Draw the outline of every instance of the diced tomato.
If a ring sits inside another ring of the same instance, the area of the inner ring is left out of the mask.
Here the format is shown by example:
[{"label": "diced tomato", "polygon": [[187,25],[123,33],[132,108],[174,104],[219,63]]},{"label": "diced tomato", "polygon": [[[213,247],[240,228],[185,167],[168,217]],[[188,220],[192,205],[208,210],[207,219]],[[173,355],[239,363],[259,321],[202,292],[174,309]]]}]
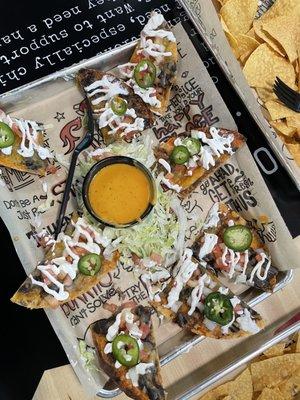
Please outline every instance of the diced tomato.
[{"label": "diced tomato", "polygon": [[177,174],[181,175],[186,173],[187,168],[185,167],[187,166],[176,164],[174,167],[174,173]]},{"label": "diced tomato", "polygon": [[143,349],[141,350],[140,351],[140,361],[143,362],[147,362],[149,358],[149,353]]},{"label": "diced tomato", "polygon": [[255,257],[256,261],[258,261],[258,262],[262,260],[262,258],[261,254],[256,254]]},{"label": "diced tomato", "polygon": [[75,246],[71,248],[74,253],[79,256],[82,256],[88,253],[88,251],[87,250],[83,248],[78,246]]},{"label": "diced tomato", "polygon": [[139,257],[134,253],[132,253],[132,260],[135,265],[141,265],[141,258]]},{"label": "diced tomato", "polygon": [[243,310],[242,305],[241,304],[237,304],[234,308],[234,310],[236,313]]},{"label": "diced tomato", "polygon": [[156,253],[153,252],[152,254],[151,252],[150,259],[155,262],[159,265],[161,265],[163,261],[163,257],[160,254]]},{"label": "diced tomato", "polygon": [[169,173],[168,173],[165,175],[166,179],[171,180],[173,179],[174,175],[175,174]]},{"label": "diced tomato", "polygon": [[149,334],[150,332],[150,328],[149,324],[146,324],[142,322],[141,323],[139,328],[141,332],[142,331],[143,334],[142,335],[141,339],[145,339]]},{"label": "diced tomato", "polygon": [[58,168],[54,165],[48,164],[46,168],[46,172],[50,174],[55,174],[58,170]]}]

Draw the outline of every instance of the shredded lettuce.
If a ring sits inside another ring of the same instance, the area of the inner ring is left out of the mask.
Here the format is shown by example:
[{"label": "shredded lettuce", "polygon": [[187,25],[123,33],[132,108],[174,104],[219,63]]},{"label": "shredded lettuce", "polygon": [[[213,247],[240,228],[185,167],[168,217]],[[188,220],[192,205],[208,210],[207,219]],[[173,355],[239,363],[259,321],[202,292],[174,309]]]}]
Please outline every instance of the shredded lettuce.
[{"label": "shredded lettuce", "polygon": [[[159,254],[163,259],[165,265],[169,265],[174,262],[179,257],[183,247],[182,240],[186,226],[184,222],[179,225],[179,218],[172,206],[175,201],[173,196],[158,189],[158,193],[157,202],[154,207],[152,212],[140,223],[129,228],[123,229],[118,229],[105,227],[103,232],[105,236],[111,239],[113,249],[117,249],[121,254],[121,260],[125,265],[132,264],[131,253],[135,253],[139,257],[144,259],[150,257],[152,253]],[[181,206],[182,212],[182,221],[185,217],[185,213]]]},{"label": "shredded lettuce", "polygon": [[82,359],[84,363],[85,368],[90,371],[92,370],[99,371],[95,364],[95,350],[86,344],[85,340],[79,339],[78,341],[79,351]]},{"label": "shredded lettuce", "polygon": [[[130,157],[135,159],[140,162],[148,168],[153,167],[151,166],[155,163],[155,159],[153,151],[153,146],[154,140],[153,134],[149,132],[135,139],[131,143],[121,142],[115,142],[105,147],[105,152],[114,154],[115,155],[121,155]],[[94,150],[85,153],[85,159],[81,159],[79,163],[80,170],[82,175],[85,176],[89,170],[97,161],[91,157]]]}]

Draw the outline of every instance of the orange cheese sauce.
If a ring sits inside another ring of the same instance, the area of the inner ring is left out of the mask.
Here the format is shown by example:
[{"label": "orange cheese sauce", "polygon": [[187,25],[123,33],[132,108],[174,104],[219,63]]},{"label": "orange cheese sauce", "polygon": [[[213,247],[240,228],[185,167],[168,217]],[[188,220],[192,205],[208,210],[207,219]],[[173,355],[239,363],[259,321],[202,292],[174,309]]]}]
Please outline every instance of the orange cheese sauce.
[{"label": "orange cheese sauce", "polygon": [[89,201],[94,213],[98,215],[100,219],[106,222],[114,224],[126,224],[139,219],[147,208],[152,199],[151,185],[148,177],[137,167],[126,164],[113,164],[103,168],[93,177],[88,190]]}]

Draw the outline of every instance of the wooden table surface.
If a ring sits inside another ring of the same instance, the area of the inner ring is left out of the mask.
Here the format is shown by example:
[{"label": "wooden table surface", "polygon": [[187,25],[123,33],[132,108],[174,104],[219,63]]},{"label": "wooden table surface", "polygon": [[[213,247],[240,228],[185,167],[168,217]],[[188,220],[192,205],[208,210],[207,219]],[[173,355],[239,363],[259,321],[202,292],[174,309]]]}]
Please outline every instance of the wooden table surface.
[{"label": "wooden table surface", "polygon": [[[91,396],[85,393],[70,365],[66,365],[61,367],[45,371],[34,396],[32,400],[95,400],[100,398]],[[167,365],[162,368],[162,373],[165,387],[170,386],[181,378],[188,375],[203,363],[215,356],[235,345],[236,341],[216,341],[212,339],[208,339],[198,344],[194,350],[182,355]],[[267,299],[255,307],[267,320],[267,322],[272,322],[294,310],[300,306],[300,270],[295,272],[293,281],[287,287],[271,296]],[[129,398],[124,394],[114,398],[117,400],[124,400]],[[190,384],[198,383],[194,381]]]}]

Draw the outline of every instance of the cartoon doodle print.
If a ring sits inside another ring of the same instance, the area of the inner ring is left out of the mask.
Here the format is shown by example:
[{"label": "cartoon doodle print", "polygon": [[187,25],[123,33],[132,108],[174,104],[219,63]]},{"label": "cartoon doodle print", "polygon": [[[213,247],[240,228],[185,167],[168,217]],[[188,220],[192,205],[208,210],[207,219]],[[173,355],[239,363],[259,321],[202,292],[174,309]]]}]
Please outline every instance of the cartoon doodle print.
[{"label": "cartoon doodle print", "polygon": [[255,229],[260,238],[263,242],[263,243],[267,242],[272,243],[276,242],[277,238],[276,226],[275,225],[274,221],[262,222],[259,221],[255,219],[250,220],[252,221],[248,221],[249,225]]},{"label": "cartoon doodle print", "polygon": [[80,139],[80,136],[74,136],[72,133],[75,131],[79,131],[82,127],[82,122],[80,117],[76,117],[76,118],[67,123],[62,129],[60,133],[60,139],[61,139],[63,143],[63,147],[68,147],[67,151],[63,154],[66,155],[73,151],[75,147],[75,143]]},{"label": "cartoon doodle print", "polygon": [[74,105],[73,104],[73,108],[78,115],[80,116],[84,116],[85,115],[85,111],[87,108],[87,106],[84,98],[81,102]]}]

